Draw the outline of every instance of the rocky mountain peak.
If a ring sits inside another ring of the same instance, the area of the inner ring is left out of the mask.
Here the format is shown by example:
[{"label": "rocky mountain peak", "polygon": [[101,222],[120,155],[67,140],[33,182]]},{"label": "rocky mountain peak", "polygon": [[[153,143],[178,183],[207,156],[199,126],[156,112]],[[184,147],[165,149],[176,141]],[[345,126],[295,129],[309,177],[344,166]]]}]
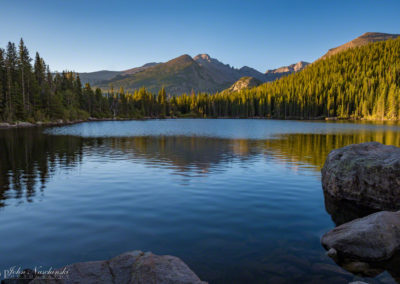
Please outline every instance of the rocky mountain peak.
[{"label": "rocky mountain peak", "polygon": [[182,64],[188,64],[193,63],[193,61],[192,57],[186,54],[184,54],[169,61],[165,63],[169,65]]},{"label": "rocky mountain peak", "polygon": [[199,60],[211,62],[212,59],[209,54],[200,54],[198,55],[193,58],[195,61],[199,61]]},{"label": "rocky mountain peak", "polygon": [[300,71],[310,64],[310,63],[302,61],[297,62],[299,63],[292,64],[288,66],[284,66],[276,69],[266,71],[266,74],[285,74],[283,73],[289,74],[291,73]]},{"label": "rocky mountain peak", "polygon": [[310,63],[302,61],[297,62],[299,63],[294,64],[293,68],[294,72],[297,72],[303,69],[308,65],[310,64]]}]

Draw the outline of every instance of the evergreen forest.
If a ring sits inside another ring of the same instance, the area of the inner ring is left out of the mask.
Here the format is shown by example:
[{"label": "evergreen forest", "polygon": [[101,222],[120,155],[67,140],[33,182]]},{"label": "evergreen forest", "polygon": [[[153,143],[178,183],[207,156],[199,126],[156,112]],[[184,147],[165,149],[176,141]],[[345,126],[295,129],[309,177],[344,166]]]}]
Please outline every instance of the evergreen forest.
[{"label": "evergreen forest", "polygon": [[152,93],[143,88],[131,93],[121,89],[115,91],[111,85],[107,92],[92,88],[89,84],[82,85],[78,74],[68,71],[53,73],[38,52],[32,59],[22,38],[18,45],[11,42],[4,49],[0,49],[0,121],[11,122],[20,121],[41,122],[58,120],[71,121],[92,118],[143,118],[190,117],[211,118],[216,117],[241,118],[312,119],[337,118],[344,119],[400,120],[400,39],[388,40],[350,49],[324,59],[317,60],[302,71],[256,87],[235,92],[223,91],[211,94],[207,93],[167,94],[163,88],[157,93]]}]

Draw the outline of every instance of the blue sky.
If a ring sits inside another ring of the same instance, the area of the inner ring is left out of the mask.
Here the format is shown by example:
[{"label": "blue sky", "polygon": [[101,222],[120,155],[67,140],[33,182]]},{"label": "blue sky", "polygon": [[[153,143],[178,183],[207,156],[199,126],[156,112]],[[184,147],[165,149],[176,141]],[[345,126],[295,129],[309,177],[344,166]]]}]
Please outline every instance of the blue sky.
[{"label": "blue sky", "polygon": [[246,1],[170,0],[107,1],[99,0],[24,0],[0,0],[0,46],[4,48],[8,41],[16,42],[23,36],[32,56],[37,50],[53,70],[93,71],[98,70],[122,70],[142,65],[148,62],[163,62],[183,54],[194,56],[200,53],[207,53],[223,62],[238,67],[246,65],[262,71],[303,60],[312,61],[324,54],[328,49],[346,42],[368,31],[400,33],[400,0],[347,0],[343,1],[325,0],[250,0]]}]

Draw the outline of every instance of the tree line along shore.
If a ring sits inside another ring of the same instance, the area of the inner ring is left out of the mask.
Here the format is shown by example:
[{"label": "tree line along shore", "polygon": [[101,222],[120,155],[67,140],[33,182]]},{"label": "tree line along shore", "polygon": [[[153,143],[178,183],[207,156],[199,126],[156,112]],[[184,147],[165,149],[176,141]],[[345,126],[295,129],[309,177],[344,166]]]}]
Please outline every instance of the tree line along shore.
[{"label": "tree line along shore", "polygon": [[[260,86],[234,92],[224,91],[213,93],[167,94],[163,87],[156,93],[152,93],[143,88],[130,92],[125,92],[123,88],[116,90],[111,85],[106,92],[86,84],[82,84],[78,74],[68,71],[53,73],[38,52],[32,60],[22,38],[17,46],[10,41],[4,50],[0,48],[0,122],[14,124],[18,121],[41,124],[74,121],[110,119],[127,119],[181,117],[214,118],[263,118],[286,119],[339,119],[400,120],[400,39],[389,40],[347,50],[324,59],[318,60],[300,72]],[[29,124],[20,122],[21,127]]]}]

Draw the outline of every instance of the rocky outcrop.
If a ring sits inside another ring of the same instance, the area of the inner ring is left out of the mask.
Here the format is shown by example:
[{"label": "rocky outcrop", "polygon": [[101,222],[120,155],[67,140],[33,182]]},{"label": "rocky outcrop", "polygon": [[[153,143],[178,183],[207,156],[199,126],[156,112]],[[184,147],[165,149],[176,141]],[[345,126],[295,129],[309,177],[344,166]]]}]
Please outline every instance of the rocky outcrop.
[{"label": "rocky outcrop", "polygon": [[252,77],[242,77],[236,82],[227,90],[230,92],[234,92],[242,90],[248,88],[250,88],[258,86],[262,84],[262,82]]},{"label": "rocky outcrop", "polygon": [[278,79],[284,76],[286,76],[300,71],[307,67],[310,63],[302,61],[299,62],[288,66],[283,66],[279,68],[275,69],[267,70],[265,73],[266,79],[267,77],[266,81],[273,81]]},{"label": "rocky outcrop", "polygon": [[167,255],[161,256],[150,253],[151,252],[144,253],[140,251],[131,251],[108,260],[77,263],[55,270],[52,274],[43,276],[39,275],[28,283],[35,284],[41,284],[62,283],[66,284],[73,283],[83,283],[87,284],[96,283],[109,283],[150,284],[154,283],[161,284],[188,284],[192,283],[197,284],[205,284],[196,275],[183,261],[176,257]]},{"label": "rocky outcrop", "polygon": [[333,150],[328,156],[322,171],[322,184],[324,193],[329,195],[335,200],[346,200],[367,208],[371,208],[379,210],[391,210],[400,209],[400,148],[383,145],[377,142],[366,143],[350,145],[339,149]]},{"label": "rocky outcrop", "polygon": [[289,74],[303,70],[306,66],[310,64],[310,63],[302,61],[299,61],[298,63],[292,64],[288,66],[283,66],[279,68],[265,71],[265,74]]}]

